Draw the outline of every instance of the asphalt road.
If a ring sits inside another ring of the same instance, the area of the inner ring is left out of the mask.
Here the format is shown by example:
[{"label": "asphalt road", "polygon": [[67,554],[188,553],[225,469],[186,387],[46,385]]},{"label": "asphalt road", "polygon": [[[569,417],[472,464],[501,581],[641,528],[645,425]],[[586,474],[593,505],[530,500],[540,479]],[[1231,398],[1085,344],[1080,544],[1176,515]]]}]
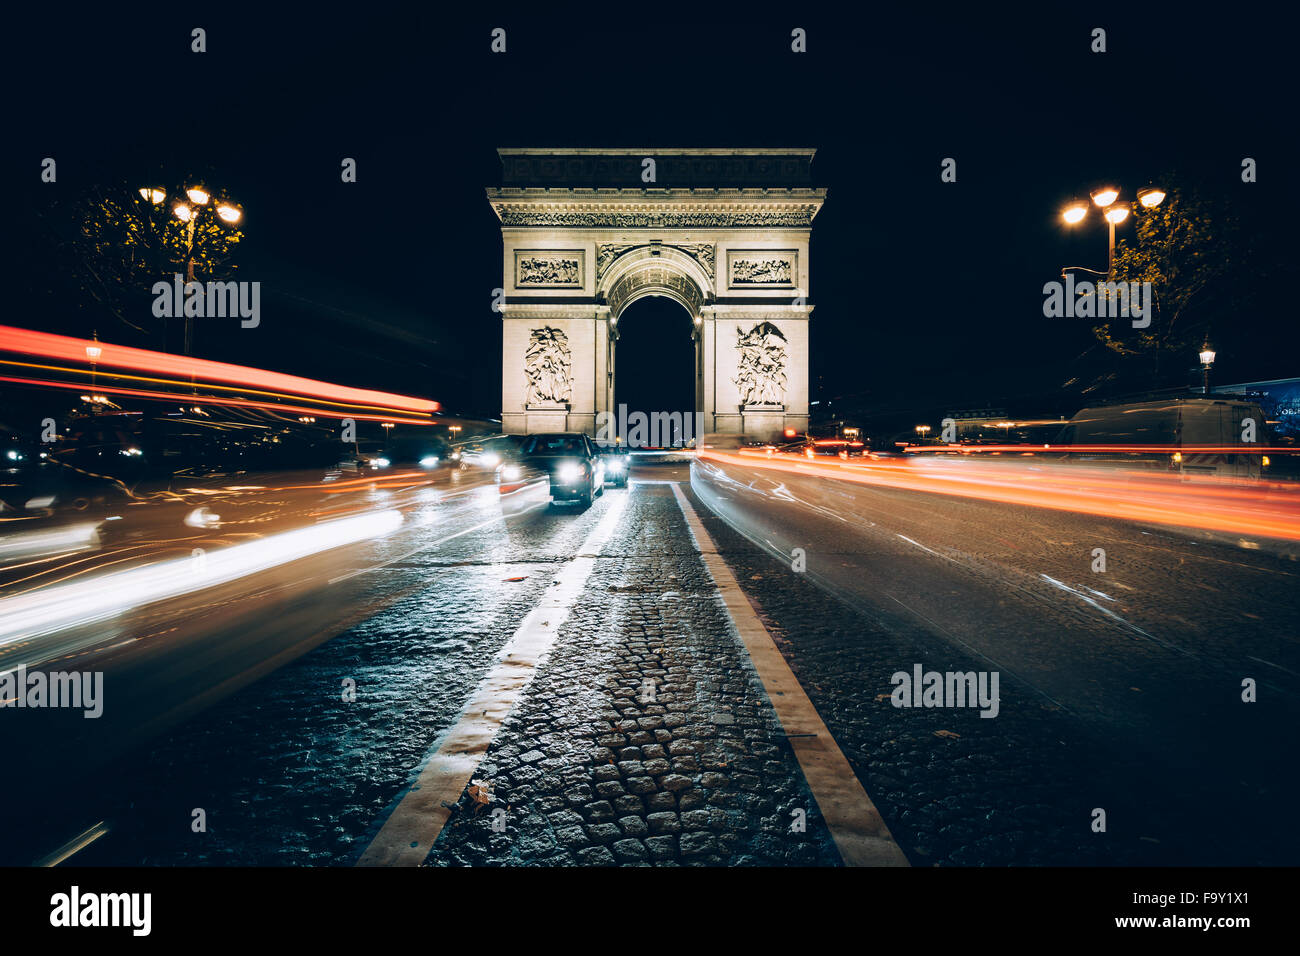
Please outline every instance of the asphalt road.
[{"label": "asphalt road", "polygon": [[[83,864],[334,864],[354,863],[515,633],[612,507],[624,509],[548,659],[488,750],[482,772],[496,775],[521,829],[493,834],[471,815],[453,817],[430,863],[835,862],[799,772],[700,562],[671,489],[681,487],[912,864],[1295,862],[1298,829],[1287,823],[1286,801],[1296,782],[1288,731],[1294,725],[1297,677],[1295,565],[1286,548],[1213,539],[1161,526],[699,462],[636,466],[631,489],[610,489],[589,509],[550,505],[537,485],[504,498],[482,474],[425,476],[407,486],[324,489],[300,480],[265,483],[225,513],[277,516],[249,540],[273,542],[306,524],[397,514],[399,523],[361,528],[355,536],[214,585],[132,603],[36,640],[5,643],[0,667],[62,665],[105,672],[105,714],[0,709],[9,777],[4,794],[4,862],[30,863],[101,821],[106,831],[73,858]],[[891,674],[923,668],[999,672],[1000,713],[891,706]],[[196,536],[212,555],[246,542],[206,528],[174,535],[175,511],[142,533],[157,548],[119,568],[105,549],[61,558],[98,567],[74,582],[188,556]],[[673,728],[613,733],[629,714],[617,682],[661,681],[676,680]],[[736,710],[741,731],[717,757],[710,725]],[[810,806],[808,836],[791,844],[778,818]],[[1241,702],[1242,678],[1258,681],[1258,703]],[[28,588],[9,571],[0,601]],[[640,764],[664,766],[642,794]],[[554,743],[552,756],[526,745],[532,737]],[[1106,571],[1092,571],[1096,547],[1106,549]],[[1095,809],[1107,811],[1107,831],[1095,830]]]}]

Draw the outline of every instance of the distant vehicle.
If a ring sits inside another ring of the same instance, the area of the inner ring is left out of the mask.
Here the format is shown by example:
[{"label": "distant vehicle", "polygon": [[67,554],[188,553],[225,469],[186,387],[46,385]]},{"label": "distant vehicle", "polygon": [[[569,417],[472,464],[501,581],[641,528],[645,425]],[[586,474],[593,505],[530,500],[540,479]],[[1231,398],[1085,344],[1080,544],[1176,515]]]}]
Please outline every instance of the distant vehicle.
[{"label": "distant vehicle", "polygon": [[524,440],[524,436],[510,435],[500,435],[489,438],[474,440],[460,444],[452,452],[452,460],[463,470],[474,468],[490,471],[495,471],[504,463],[517,460],[520,446]]},{"label": "distant vehicle", "polygon": [[377,442],[358,442],[355,450],[345,454],[335,463],[333,471],[346,475],[374,474],[390,468],[393,464],[382,444]]},{"label": "distant vehicle", "polygon": [[[1251,444],[1263,446],[1269,443],[1263,410],[1256,403],[1227,400],[1186,398],[1172,400],[1094,407],[1080,410],[1061,430],[1051,450],[1063,452],[1065,460],[1159,470],[1186,474],[1259,479],[1268,460],[1262,453],[1249,451]],[[1254,442],[1242,441],[1253,426]],[[1077,451],[1068,451],[1064,446],[1086,446]]]},{"label": "distant vehicle", "polygon": [[836,457],[842,459],[847,459],[853,457],[861,457],[868,452],[865,443],[856,440],[834,439],[815,439],[805,443],[802,448],[802,453],[806,458],[825,457]]},{"label": "distant vehicle", "polygon": [[520,449],[520,464],[546,474],[549,479],[552,500],[578,500],[585,506],[590,506],[594,498],[603,493],[605,474],[604,458],[594,440],[582,433],[552,433],[527,436]]},{"label": "distant vehicle", "polygon": [[618,487],[627,487],[630,466],[630,456],[626,447],[619,445],[609,445],[605,446],[598,446],[605,465],[605,482]]}]

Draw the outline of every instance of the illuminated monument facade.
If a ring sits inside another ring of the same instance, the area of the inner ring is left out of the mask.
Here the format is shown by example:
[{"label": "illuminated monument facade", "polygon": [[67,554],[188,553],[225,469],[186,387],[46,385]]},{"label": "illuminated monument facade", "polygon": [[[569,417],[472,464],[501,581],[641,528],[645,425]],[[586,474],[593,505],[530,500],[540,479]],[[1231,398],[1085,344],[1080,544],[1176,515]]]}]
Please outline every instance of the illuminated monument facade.
[{"label": "illuminated monument facade", "polygon": [[595,435],[599,414],[613,412],[618,321],[627,306],[643,296],[666,296],[683,306],[694,322],[696,403],[706,431],[747,434],[766,441],[790,427],[802,434],[808,423],[809,241],[812,223],[827,193],[811,184],[812,149],[500,149],[504,185],[488,189],[488,198],[499,219],[503,238],[503,429],[508,432],[580,431]]}]

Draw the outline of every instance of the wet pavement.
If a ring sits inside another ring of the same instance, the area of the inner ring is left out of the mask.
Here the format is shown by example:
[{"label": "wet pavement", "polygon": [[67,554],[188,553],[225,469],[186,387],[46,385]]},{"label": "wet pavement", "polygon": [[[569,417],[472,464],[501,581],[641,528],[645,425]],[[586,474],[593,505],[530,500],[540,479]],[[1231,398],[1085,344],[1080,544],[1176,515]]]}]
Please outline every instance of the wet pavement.
[{"label": "wet pavement", "polygon": [[[543,660],[477,761],[424,865],[840,865],[841,859],[791,745],[691,536],[671,483],[679,485],[912,866],[1268,862],[1268,850],[1229,829],[1197,840],[1225,787],[1268,802],[1279,777],[1231,762],[1187,768],[1152,764],[1149,751],[1118,744],[1105,727],[1008,672],[996,720],[974,709],[893,707],[890,675],[916,662],[941,671],[987,671],[991,659],[970,641],[947,641],[776,557],[786,545],[737,521],[734,502],[721,506],[698,466],[674,465],[640,466],[629,489],[609,489],[587,510],[526,497],[504,511],[484,497],[470,510],[405,526],[402,538],[352,555],[350,570],[332,569],[350,604],[350,626],[157,736],[87,773],[25,821],[27,860],[103,819],[109,833],[75,856],[82,865],[352,865],[367,850],[433,753],[464,718],[466,706],[515,633],[612,507],[624,508]],[[815,560],[876,574],[869,551],[824,539],[812,518],[800,515]],[[1285,857],[1294,832],[1278,833],[1273,852]],[[1093,826],[1095,808],[1108,811],[1106,832]],[[925,578],[918,587],[942,588],[944,580]]]}]

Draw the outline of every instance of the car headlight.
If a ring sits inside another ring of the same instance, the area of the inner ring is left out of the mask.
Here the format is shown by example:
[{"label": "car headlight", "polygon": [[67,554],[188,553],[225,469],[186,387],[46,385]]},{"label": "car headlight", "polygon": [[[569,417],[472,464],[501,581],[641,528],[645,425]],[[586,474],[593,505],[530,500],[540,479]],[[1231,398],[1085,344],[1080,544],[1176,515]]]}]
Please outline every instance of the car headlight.
[{"label": "car headlight", "polygon": [[486,467],[493,468],[497,466],[500,462],[500,457],[493,453],[486,453],[482,455],[481,461]]},{"label": "car headlight", "polygon": [[212,512],[206,507],[198,507],[191,511],[184,520],[186,526],[205,529],[216,528],[220,523],[220,517]]},{"label": "car headlight", "polygon": [[618,458],[614,458],[606,461],[606,468],[612,472],[620,472],[624,470],[625,466],[625,462]]},{"label": "car headlight", "polygon": [[579,464],[572,462],[564,462],[557,467],[556,475],[558,480],[563,483],[571,483],[580,480],[584,475],[584,469]]},{"label": "car headlight", "polygon": [[370,460],[370,466],[377,468],[386,468],[391,465],[391,461],[384,457],[378,457]]},{"label": "car headlight", "polygon": [[437,466],[440,460],[438,456],[430,455],[420,459],[419,463],[422,468],[433,468]]},{"label": "car headlight", "polygon": [[507,481],[514,481],[520,479],[523,473],[522,468],[517,465],[508,464],[501,467],[500,473],[502,478]]}]

